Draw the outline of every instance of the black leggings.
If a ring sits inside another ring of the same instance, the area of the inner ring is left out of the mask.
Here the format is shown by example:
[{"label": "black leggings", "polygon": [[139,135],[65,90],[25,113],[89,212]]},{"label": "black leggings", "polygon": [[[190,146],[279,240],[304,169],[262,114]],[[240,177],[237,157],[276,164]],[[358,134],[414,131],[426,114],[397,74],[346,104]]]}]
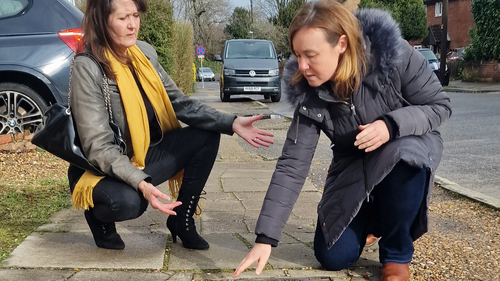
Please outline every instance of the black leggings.
[{"label": "black leggings", "polygon": [[[201,191],[207,180],[213,166],[220,142],[220,133],[187,127],[165,133],[160,143],[149,148],[145,161],[146,165],[144,172],[151,176],[153,185],[158,185],[166,181],[184,169],[182,188],[190,189],[192,187]],[[92,195],[94,206],[91,210],[96,218],[104,222],[112,222],[123,221],[136,218],[143,214],[147,208],[149,202],[143,197],[142,192],[120,180],[106,175],[95,187]],[[76,166],[70,165],[68,175],[71,191],[73,191],[74,187],[84,172]]]}]

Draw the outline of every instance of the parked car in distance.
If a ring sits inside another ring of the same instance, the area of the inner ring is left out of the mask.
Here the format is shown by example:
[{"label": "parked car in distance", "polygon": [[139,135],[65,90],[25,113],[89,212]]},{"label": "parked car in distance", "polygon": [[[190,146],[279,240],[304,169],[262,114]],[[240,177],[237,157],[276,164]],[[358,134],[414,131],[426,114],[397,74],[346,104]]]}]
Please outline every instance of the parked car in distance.
[{"label": "parked car in distance", "polygon": [[81,42],[82,34],[80,27],[83,13],[67,0],[0,0],[0,135],[4,134],[32,132],[42,121],[42,116],[50,104],[59,103],[66,104],[69,87],[69,70],[71,61]]},{"label": "parked car in distance", "polygon": [[[417,50],[425,57],[429,64],[429,66],[437,76],[439,80],[440,76],[440,61],[436,56],[430,49],[426,48],[418,48]],[[449,74],[448,67],[446,64],[445,73],[445,77],[444,81],[440,81],[443,86],[448,86],[449,82]]]},{"label": "parked car in distance", "polygon": [[459,60],[463,60],[463,57],[465,48],[457,48],[453,50],[448,54],[447,60],[452,61]]},{"label": "parked car in distance", "polygon": [[271,98],[272,102],[278,102],[281,98],[281,90],[279,70],[279,60],[272,42],[268,40],[246,39],[232,39],[225,42],[222,58],[220,55],[215,55],[215,60],[223,62],[223,65],[220,82],[220,97],[221,101],[226,102],[230,100],[230,96],[241,94],[256,94],[263,95],[267,99]]},{"label": "parked car in distance", "polygon": [[215,81],[215,75],[211,69],[212,68],[206,67],[200,67],[197,72],[197,76],[196,76],[198,81]]}]

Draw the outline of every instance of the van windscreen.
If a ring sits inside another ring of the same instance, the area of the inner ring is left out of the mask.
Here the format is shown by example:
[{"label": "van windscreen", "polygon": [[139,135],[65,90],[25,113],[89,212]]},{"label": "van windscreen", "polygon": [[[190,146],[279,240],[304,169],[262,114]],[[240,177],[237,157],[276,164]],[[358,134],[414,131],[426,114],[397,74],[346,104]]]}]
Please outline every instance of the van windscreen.
[{"label": "van windscreen", "polygon": [[256,59],[276,59],[275,55],[274,50],[270,42],[251,41],[237,41],[233,42],[228,42],[227,45],[225,55],[224,53],[226,59],[249,59],[247,58]]}]

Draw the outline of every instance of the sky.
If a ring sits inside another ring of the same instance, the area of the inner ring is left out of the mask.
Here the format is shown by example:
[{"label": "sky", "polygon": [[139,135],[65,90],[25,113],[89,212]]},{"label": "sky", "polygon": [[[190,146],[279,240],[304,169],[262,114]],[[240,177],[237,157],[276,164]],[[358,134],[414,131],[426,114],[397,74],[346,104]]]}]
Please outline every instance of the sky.
[{"label": "sky", "polygon": [[229,0],[233,7],[233,8],[238,7],[248,8],[247,9],[250,7],[250,0]]}]

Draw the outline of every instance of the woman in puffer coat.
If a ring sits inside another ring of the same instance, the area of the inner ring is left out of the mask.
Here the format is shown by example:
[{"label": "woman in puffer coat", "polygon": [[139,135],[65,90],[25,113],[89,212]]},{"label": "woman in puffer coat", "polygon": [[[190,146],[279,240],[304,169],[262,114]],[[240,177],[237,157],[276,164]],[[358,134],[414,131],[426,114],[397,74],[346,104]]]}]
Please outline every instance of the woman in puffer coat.
[{"label": "woman in puffer coat", "polygon": [[427,231],[427,209],[435,171],[442,156],[443,142],[437,128],[451,116],[450,102],[439,81],[422,55],[403,39],[396,23],[387,12],[371,9],[360,9],[353,14],[336,1],[307,2],[296,15],[289,29],[290,46],[294,56],[286,64],[282,83],[287,99],[295,105],[294,117],[264,201],[256,227],[256,244],[234,273],[234,278],[254,262],[258,262],[256,273],[261,273],[270,255],[272,246],[277,246],[283,229],[306,178],[321,131],[329,137],[334,154],[328,173],[322,198],[318,206],[318,219],[314,241],[315,256],[326,270],[339,270],[350,267],[359,259],[369,233],[381,238],[379,242],[382,280],[408,280],[409,266],[414,251],[413,242]]}]

